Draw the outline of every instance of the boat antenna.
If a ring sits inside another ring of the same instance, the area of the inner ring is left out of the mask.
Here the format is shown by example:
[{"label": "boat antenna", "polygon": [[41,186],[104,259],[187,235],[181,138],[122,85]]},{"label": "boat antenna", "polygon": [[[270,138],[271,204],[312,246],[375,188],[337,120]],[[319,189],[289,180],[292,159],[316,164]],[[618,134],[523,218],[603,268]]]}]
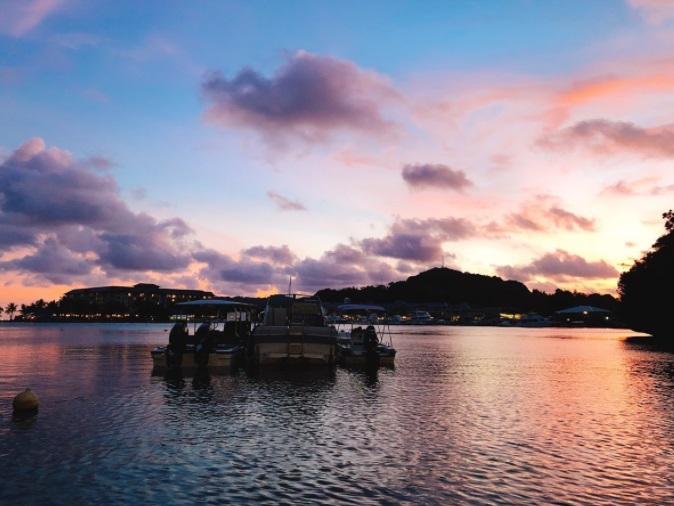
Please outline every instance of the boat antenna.
[{"label": "boat antenna", "polygon": [[291,288],[292,282],[292,276],[290,276],[289,279],[289,283],[288,294],[290,295],[292,292]]}]

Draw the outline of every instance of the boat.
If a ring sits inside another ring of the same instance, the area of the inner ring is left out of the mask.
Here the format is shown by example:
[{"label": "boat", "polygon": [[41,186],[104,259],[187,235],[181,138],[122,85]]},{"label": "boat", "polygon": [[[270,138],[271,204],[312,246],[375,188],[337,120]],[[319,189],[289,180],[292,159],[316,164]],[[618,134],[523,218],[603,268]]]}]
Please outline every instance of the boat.
[{"label": "boat", "polygon": [[227,372],[242,365],[246,357],[246,342],[250,334],[253,318],[257,310],[257,306],[241,302],[216,299],[201,299],[176,304],[172,318],[175,322],[169,333],[168,344],[152,348],[153,371],[158,373],[175,371],[200,372]]},{"label": "boat", "polygon": [[404,323],[404,320],[400,315],[396,314],[388,318],[388,323],[392,325],[399,325]]},{"label": "boat", "polygon": [[519,319],[515,319],[515,326],[520,327],[549,327],[553,325],[553,324],[549,319],[544,317],[537,313],[533,312],[523,314]]},{"label": "boat", "polygon": [[347,329],[339,331],[339,336],[337,344],[337,364],[347,367],[365,367],[394,366],[396,350],[393,346],[389,324],[386,314],[386,310],[381,306],[366,304],[344,304],[336,308],[336,312],[350,322]]},{"label": "boat", "polygon": [[433,319],[429,312],[421,310],[418,310],[410,315],[409,324],[414,325],[427,325],[433,323]]},{"label": "boat", "polygon": [[327,323],[324,306],[318,296],[302,296],[298,294],[276,294],[270,296],[267,300],[262,320],[252,329],[248,344],[248,355],[249,365],[256,366],[282,365],[287,366],[318,365],[333,365],[335,361],[335,349],[338,335],[336,327]]}]

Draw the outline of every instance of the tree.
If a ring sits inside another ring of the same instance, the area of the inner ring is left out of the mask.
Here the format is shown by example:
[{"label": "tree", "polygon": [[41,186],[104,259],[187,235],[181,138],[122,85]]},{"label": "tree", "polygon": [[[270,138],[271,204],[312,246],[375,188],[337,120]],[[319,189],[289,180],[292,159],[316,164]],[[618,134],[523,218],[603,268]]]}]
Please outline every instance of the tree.
[{"label": "tree", "polygon": [[650,250],[646,252],[642,258],[635,261],[631,268],[620,275],[618,286],[618,293],[620,297],[620,313],[627,326],[633,330],[647,333],[657,337],[663,337],[674,329],[674,323],[671,319],[671,291],[674,286],[674,211],[670,210],[662,215],[667,233],[657,239]]},{"label": "tree", "polygon": [[7,305],[4,311],[9,315],[10,320],[12,320],[15,313],[17,312],[18,308],[16,304],[12,302]]}]

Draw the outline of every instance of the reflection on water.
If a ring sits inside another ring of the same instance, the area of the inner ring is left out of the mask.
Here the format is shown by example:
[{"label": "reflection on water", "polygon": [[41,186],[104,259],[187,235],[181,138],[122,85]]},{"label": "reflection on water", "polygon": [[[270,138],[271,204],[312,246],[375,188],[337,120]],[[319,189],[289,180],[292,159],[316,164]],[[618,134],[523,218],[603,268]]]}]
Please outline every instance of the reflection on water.
[{"label": "reflection on water", "polygon": [[[399,327],[393,341],[398,351],[395,368],[372,371],[329,369],[235,371],[222,375],[152,375],[150,349],[166,340],[164,325],[4,325],[0,325],[3,361],[0,382],[0,458],[7,463],[0,486],[0,503],[79,504],[180,503],[277,504],[674,504],[674,354],[647,341],[627,340],[634,333],[612,329],[528,329],[476,327]],[[40,395],[39,412],[20,417],[10,409],[13,397],[28,386]]]}]

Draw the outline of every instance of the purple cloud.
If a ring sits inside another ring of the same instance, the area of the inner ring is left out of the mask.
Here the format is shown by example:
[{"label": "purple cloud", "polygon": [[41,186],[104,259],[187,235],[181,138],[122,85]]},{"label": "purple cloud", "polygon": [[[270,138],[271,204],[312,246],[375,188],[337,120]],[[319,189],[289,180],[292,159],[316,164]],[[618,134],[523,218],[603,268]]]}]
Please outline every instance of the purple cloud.
[{"label": "purple cloud", "polygon": [[371,238],[360,241],[359,246],[368,254],[422,263],[437,262],[443,258],[442,242],[453,241],[471,238],[479,233],[486,237],[493,235],[498,230],[490,225],[478,228],[472,223],[465,219],[445,218],[421,220],[414,219],[398,220],[391,226],[390,233],[383,238],[375,239]]},{"label": "purple cloud", "polygon": [[370,254],[387,257],[422,262],[427,262],[441,259],[443,254],[440,241],[434,238],[426,237],[422,235],[404,234],[396,234],[380,239],[366,239],[361,242],[364,251]]},{"label": "purple cloud", "polygon": [[288,278],[283,271],[283,267],[277,267],[268,262],[257,262],[247,259],[235,260],[228,255],[224,255],[214,250],[203,250],[194,253],[193,258],[204,265],[199,271],[199,277],[206,280],[222,293],[239,294],[251,293],[251,289],[268,292],[275,286],[283,286],[284,280]]},{"label": "purple cloud", "polygon": [[402,179],[410,186],[416,188],[447,188],[462,191],[466,188],[474,185],[471,181],[467,179],[464,172],[460,171],[456,171],[445,165],[441,164],[408,164],[403,167],[402,172]]},{"label": "purple cloud", "polygon": [[289,265],[297,261],[296,255],[291,251],[287,245],[284,245],[280,247],[272,247],[256,246],[243,250],[242,252],[245,256],[258,259],[267,260],[277,265]]},{"label": "purple cloud", "polygon": [[44,247],[37,250],[35,254],[25,256],[21,258],[2,263],[2,269],[7,270],[12,270],[31,273],[45,279],[51,283],[60,284],[70,284],[74,278],[88,275],[96,267],[94,262],[80,255],[75,254],[52,238],[45,240]]},{"label": "purple cloud", "polygon": [[180,244],[192,231],[186,223],[177,217],[160,223],[149,215],[133,213],[120,197],[116,183],[112,177],[93,173],[111,166],[110,162],[100,157],[78,162],[66,151],[55,148],[47,149],[42,139],[34,138],[24,143],[0,164],[0,231],[4,232],[2,244],[5,251],[28,248],[24,256],[0,263],[0,268],[36,274],[46,279],[55,279],[61,272],[77,276],[89,273],[96,267],[108,275],[120,274],[126,271],[170,271],[188,266],[191,258],[189,252],[183,252],[184,244]]},{"label": "purple cloud", "polygon": [[325,141],[329,135],[341,130],[353,130],[375,135],[395,130],[394,124],[385,118],[381,103],[395,98],[396,94],[385,79],[373,73],[362,70],[350,62],[300,51],[286,57],[285,64],[278,69],[272,78],[265,78],[250,67],[242,70],[230,80],[216,72],[212,73],[202,84],[202,91],[209,105],[206,111],[206,119],[227,128],[243,128],[258,132],[271,142],[289,136],[311,141]]}]

